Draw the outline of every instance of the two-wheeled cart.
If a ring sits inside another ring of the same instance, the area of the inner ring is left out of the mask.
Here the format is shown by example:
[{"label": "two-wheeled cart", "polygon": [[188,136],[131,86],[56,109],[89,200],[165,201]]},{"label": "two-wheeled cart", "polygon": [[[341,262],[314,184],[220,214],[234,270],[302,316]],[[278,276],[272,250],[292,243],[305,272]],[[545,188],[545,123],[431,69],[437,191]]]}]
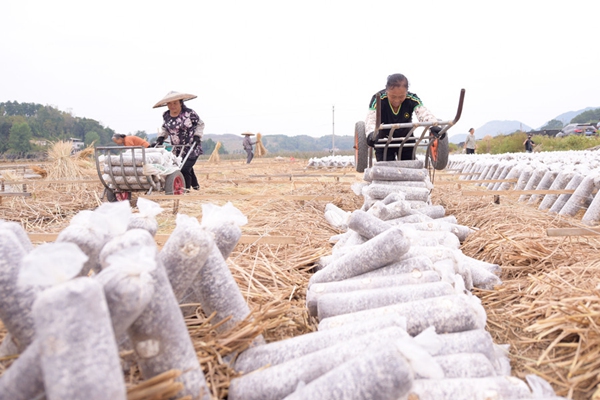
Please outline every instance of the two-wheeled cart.
[{"label": "two-wheeled cart", "polygon": [[[184,159],[179,162],[180,158],[170,154],[163,148],[145,148],[141,146],[132,146],[128,147],[114,146],[96,147],[95,154],[97,173],[105,189],[102,197],[106,196],[107,201],[112,202],[130,200],[132,192],[144,192],[148,194],[155,192],[163,192],[168,195],[181,195],[185,193],[185,181],[181,169],[189,155],[193,151],[195,144],[192,144]],[[174,150],[180,148],[185,146],[173,146]],[[165,166],[165,160],[172,162]]]},{"label": "two-wheeled cart", "polygon": [[[389,148],[399,148],[399,155],[404,147],[412,147],[412,159],[415,159],[419,147],[426,149],[425,164],[426,168],[432,168],[436,170],[443,170],[447,165],[449,152],[448,129],[457,123],[462,113],[465,91],[461,89],[458,107],[455,118],[450,121],[422,122],[413,122],[393,124],[381,124],[380,99],[378,95],[376,110],[376,127],[372,138],[377,138],[380,130],[389,130],[388,137],[375,140],[374,147],[368,147],[364,121],[358,121],[355,125],[355,166],[357,172],[363,172],[368,167],[372,167],[373,161],[373,148],[384,148],[384,160]],[[402,129],[410,129],[405,136],[394,137],[394,131]],[[441,127],[439,134],[431,131],[431,126]],[[418,128],[422,128],[420,135],[414,133]]]}]

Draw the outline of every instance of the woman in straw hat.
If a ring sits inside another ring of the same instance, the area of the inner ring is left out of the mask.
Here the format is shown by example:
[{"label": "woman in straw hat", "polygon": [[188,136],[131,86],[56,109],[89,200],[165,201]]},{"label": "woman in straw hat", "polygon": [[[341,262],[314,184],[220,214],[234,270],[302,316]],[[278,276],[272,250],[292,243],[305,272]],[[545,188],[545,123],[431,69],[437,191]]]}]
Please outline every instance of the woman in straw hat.
[{"label": "woman in straw hat", "polygon": [[254,136],[254,134],[249,132],[242,133],[243,136],[244,134],[243,147],[244,149],[247,153],[247,164],[248,164],[252,161],[254,154],[252,145],[256,144],[256,141],[251,141],[250,136]]},{"label": "woman in straw hat", "polygon": [[165,97],[155,104],[153,108],[167,106],[168,110],[163,113],[163,123],[161,131],[157,137],[156,145],[162,145],[167,136],[169,137],[172,145],[176,146],[173,151],[175,155],[185,158],[192,144],[196,144],[183,166],[182,165],[181,171],[184,177],[187,191],[191,188],[198,190],[199,184],[193,169],[198,157],[203,153],[201,142],[205,125],[196,112],[185,105],[183,100],[190,100],[196,98],[197,96],[189,94],[171,91]]}]

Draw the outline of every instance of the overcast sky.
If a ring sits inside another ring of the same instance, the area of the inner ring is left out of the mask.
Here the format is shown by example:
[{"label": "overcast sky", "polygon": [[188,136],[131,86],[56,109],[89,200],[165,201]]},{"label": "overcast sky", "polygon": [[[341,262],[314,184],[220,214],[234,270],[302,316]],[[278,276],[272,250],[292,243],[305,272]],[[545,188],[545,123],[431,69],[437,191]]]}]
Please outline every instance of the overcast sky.
[{"label": "overcast sky", "polygon": [[454,117],[461,87],[466,89],[464,113],[450,135],[459,134],[492,120],[517,120],[536,128],[562,113],[600,105],[600,49],[597,45],[600,28],[600,0],[542,0],[468,1],[464,0],[376,1],[329,0],[277,1],[180,0],[171,2],[108,0],[95,2],[59,0],[23,0],[3,2],[0,29],[0,101],[15,101],[51,105],[76,116],[94,119],[120,133],[157,132],[164,108],[151,109],[170,90],[195,94],[199,97],[186,103],[206,122],[205,134],[259,132],[265,135],[353,135],[355,122],[364,119],[371,96],[384,87],[388,74],[404,73],[410,81],[410,88],[439,119],[449,120]]}]

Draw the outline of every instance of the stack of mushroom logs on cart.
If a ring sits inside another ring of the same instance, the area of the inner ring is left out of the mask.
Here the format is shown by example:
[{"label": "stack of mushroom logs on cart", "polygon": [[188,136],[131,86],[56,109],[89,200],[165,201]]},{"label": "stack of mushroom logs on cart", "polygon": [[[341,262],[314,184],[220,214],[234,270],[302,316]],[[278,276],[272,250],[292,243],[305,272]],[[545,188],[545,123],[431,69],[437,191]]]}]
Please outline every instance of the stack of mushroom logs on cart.
[{"label": "stack of mushroom logs on cart", "polygon": [[136,190],[143,190],[149,187],[148,179],[152,179],[154,183],[159,182],[160,177],[177,170],[181,161],[170,152],[162,148],[153,148],[143,149],[134,148],[126,149],[121,155],[108,155],[108,151],[104,154],[99,155],[99,167],[102,173],[101,178],[113,189],[120,187],[127,187]]},{"label": "stack of mushroom logs on cart", "polygon": [[381,162],[364,172],[365,183],[355,184],[353,190],[365,198],[363,208],[348,213],[329,203],[324,217],[334,226],[347,232],[333,237],[332,255],[321,257],[308,286],[307,305],[309,313],[319,319],[318,331],[248,349],[238,356],[234,366],[243,375],[231,381],[228,400],[269,399],[462,399],[487,398],[508,399],[533,398],[558,399],[550,385],[538,376],[529,375],[526,382],[512,376],[505,346],[496,345],[485,328],[486,315],[480,301],[468,291],[473,287],[490,289],[502,283],[496,274],[500,267],[468,257],[459,250],[460,243],[471,232],[470,228],[460,225],[453,216],[446,216],[443,207],[431,204],[429,193],[432,186],[422,161]]},{"label": "stack of mushroom logs on cart", "polygon": [[[200,303],[206,315],[216,314],[213,320],[219,331],[229,329],[247,317],[250,311],[225,261],[241,237],[240,226],[247,222],[246,217],[228,202],[223,208],[208,204],[203,205],[202,225],[197,219],[181,214],[177,216],[177,226],[159,252],[154,238],[158,225],[154,216],[161,210],[157,204],[142,198],[138,200],[139,213],[132,214],[129,202],[107,203],[92,211],[80,211],[59,234],[55,243],[33,246],[19,223],[0,221],[0,316],[9,333],[2,345],[4,353],[21,354],[0,378],[0,398],[13,400],[45,397],[49,399],[127,399],[124,377],[118,349],[133,349],[143,378],[148,379],[172,369],[183,371],[177,379],[184,386],[178,396],[189,396],[193,399],[211,399],[210,393],[180,308],[180,303]],[[261,344],[265,341],[259,336],[253,344]]]}]

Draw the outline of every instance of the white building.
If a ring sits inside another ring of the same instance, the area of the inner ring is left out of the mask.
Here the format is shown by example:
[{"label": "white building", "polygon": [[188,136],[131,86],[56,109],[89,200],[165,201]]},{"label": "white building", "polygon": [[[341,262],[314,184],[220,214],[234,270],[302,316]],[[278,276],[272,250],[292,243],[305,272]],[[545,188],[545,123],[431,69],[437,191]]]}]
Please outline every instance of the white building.
[{"label": "white building", "polygon": [[72,142],[73,150],[78,151],[84,148],[85,146],[84,142],[80,139],[76,138],[70,138],[70,139]]}]

